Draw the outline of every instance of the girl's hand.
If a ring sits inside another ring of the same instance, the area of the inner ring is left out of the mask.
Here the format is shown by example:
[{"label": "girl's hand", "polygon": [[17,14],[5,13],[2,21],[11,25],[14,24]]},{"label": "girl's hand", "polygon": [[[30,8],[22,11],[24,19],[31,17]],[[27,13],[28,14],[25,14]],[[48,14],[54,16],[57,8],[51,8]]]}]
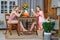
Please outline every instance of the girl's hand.
[{"label": "girl's hand", "polygon": [[21,10],[21,14],[23,11],[24,10]]},{"label": "girl's hand", "polygon": [[36,14],[33,9],[31,9],[32,13],[36,16]]},{"label": "girl's hand", "polygon": [[35,10],[31,9],[32,12],[35,12],[33,11]]}]

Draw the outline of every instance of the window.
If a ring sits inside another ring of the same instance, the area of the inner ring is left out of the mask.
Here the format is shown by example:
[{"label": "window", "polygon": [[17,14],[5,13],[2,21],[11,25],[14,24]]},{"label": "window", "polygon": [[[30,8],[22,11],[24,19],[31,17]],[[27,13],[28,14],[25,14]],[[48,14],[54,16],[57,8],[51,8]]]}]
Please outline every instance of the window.
[{"label": "window", "polygon": [[4,13],[4,10],[1,10],[1,13]]},{"label": "window", "polygon": [[1,1],[1,13],[7,13],[7,1]]},{"label": "window", "polygon": [[10,1],[9,6],[9,12],[10,14],[15,4],[15,1]]},{"label": "window", "polygon": [[1,13],[11,13],[12,10],[14,6],[16,1],[14,0],[15,1],[11,0],[13,1],[8,1],[4,0],[4,1],[1,0],[1,7],[0,5],[1,9],[1,11],[0,9]]}]

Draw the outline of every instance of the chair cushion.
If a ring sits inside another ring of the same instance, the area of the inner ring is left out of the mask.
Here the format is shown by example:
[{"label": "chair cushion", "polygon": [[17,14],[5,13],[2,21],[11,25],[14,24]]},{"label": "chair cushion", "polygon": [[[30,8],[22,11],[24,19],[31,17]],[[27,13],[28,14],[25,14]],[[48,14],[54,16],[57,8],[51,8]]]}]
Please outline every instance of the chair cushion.
[{"label": "chair cushion", "polygon": [[18,20],[10,20],[12,21],[7,21],[8,24],[18,24]]}]

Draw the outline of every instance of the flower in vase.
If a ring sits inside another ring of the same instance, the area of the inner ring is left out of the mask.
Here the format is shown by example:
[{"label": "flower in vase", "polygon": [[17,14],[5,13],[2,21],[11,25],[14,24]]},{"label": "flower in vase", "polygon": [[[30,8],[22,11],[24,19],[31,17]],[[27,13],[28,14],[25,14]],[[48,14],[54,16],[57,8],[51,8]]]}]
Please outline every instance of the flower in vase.
[{"label": "flower in vase", "polygon": [[21,5],[24,10],[28,10],[29,6],[27,3],[24,3]]},{"label": "flower in vase", "polygon": [[23,3],[21,6],[24,10],[25,11],[23,15],[26,17],[30,16],[29,15],[28,11],[29,5],[27,3]]}]

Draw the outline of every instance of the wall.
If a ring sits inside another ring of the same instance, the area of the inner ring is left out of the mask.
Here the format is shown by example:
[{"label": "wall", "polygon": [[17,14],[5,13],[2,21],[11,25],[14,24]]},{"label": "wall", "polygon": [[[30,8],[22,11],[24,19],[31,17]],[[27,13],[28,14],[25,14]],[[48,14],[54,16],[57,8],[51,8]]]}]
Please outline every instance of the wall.
[{"label": "wall", "polygon": [[4,14],[0,14],[0,20],[3,21],[4,24],[2,24],[0,25],[0,29],[5,28],[6,28],[5,22],[5,18]]}]

